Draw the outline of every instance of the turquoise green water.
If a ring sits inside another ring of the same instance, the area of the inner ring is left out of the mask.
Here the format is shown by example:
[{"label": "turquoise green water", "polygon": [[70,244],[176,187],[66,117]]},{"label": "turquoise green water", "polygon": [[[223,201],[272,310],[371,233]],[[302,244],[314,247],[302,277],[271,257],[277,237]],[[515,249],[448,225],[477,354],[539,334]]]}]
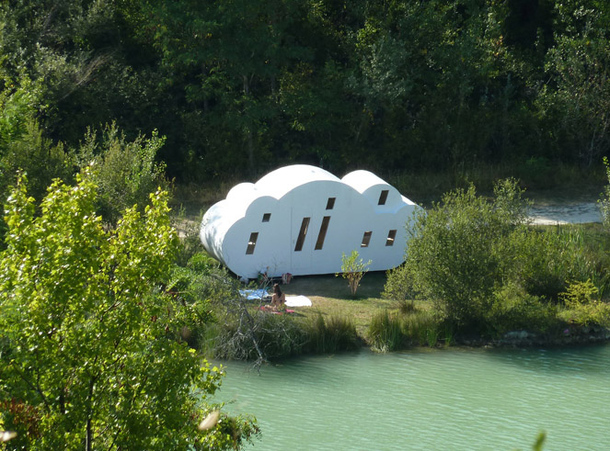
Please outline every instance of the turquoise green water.
[{"label": "turquoise green water", "polygon": [[610,450],[610,345],[558,350],[461,350],[417,351],[380,355],[366,351],[345,355],[308,357],[262,368],[260,374],[245,364],[234,362],[225,363],[227,374],[217,399],[230,402],[226,409],[233,413],[247,412],[257,416],[263,434],[252,449],[273,450],[497,450],[530,449],[540,431],[547,432],[544,450]]}]

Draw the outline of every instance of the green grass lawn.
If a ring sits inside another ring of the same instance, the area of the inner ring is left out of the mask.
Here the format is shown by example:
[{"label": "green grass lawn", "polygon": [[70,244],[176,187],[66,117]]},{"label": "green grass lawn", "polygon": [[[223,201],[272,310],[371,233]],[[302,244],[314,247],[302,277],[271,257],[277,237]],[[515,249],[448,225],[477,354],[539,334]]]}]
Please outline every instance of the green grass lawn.
[{"label": "green grass lawn", "polygon": [[308,276],[294,277],[290,284],[282,285],[282,290],[288,296],[303,295],[312,300],[312,307],[298,307],[294,308],[297,314],[312,318],[320,314],[325,317],[335,316],[349,318],[354,324],[359,334],[364,336],[372,318],[377,312],[386,309],[394,310],[398,308],[397,303],[380,298],[386,281],[386,272],[370,272],[364,275],[355,298],[351,295],[347,280],[333,275]]}]

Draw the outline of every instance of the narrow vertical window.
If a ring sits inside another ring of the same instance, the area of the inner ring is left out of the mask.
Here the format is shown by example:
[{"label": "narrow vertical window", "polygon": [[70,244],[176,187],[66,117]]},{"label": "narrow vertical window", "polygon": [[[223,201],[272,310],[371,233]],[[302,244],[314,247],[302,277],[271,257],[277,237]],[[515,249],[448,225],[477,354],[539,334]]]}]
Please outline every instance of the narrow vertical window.
[{"label": "narrow vertical window", "polygon": [[249,239],[247,249],[246,251],[246,255],[250,255],[254,253],[254,251],[258,237],[258,232],[252,232]]},{"label": "narrow vertical window", "polygon": [[382,190],[379,198],[378,205],[385,205],[389,192],[389,190]]},{"label": "narrow vertical window", "polygon": [[331,210],[334,208],[335,202],[336,197],[330,197],[327,202],[326,209],[327,210]]},{"label": "narrow vertical window", "polygon": [[321,250],[323,247],[324,242],[329,223],[330,219],[330,216],[325,216],[323,219],[320,229],[315,247],[315,250]]},{"label": "narrow vertical window", "polygon": [[397,230],[390,230],[387,237],[386,242],[386,246],[393,246],[395,239]]},{"label": "narrow vertical window", "polygon": [[295,248],[295,251],[301,251],[303,247],[304,242],[307,232],[310,220],[310,218],[308,217],[304,217],[302,221],[301,227],[299,233]]},{"label": "narrow vertical window", "polygon": [[262,222],[268,222],[270,221],[271,213],[264,213],[263,215]]},{"label": "narrow vertical window", "polygon": [[367,247],[369,246],[370,238],[371,240],[372,231],[366,231],[363,236],[361,247]]}]

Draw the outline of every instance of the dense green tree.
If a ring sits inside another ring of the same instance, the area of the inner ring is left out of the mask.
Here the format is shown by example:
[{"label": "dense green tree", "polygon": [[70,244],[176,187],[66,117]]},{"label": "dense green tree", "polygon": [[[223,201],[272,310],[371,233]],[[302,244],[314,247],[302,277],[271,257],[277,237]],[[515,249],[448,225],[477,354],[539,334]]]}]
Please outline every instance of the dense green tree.
[{"label": "dense green tree", "polygon": [[0,94],[0,198],[4,201],[8,186],[15,183],[19,172],[28,174],[27,182],[29,192],[37,198],[42,198],[47,188],[51,183],[53,179],[58,177],[68,181],[73,175],[73,160],[62,144],[56,144],[45,135],[36,118],[41,96],[40,88],[23,75],[16,83],[7,77],[3,81],[4,89]]},{"label": "dense green tree", "polygon": [[156,82],[155,73],[142,63],[143,55],[153,53],[137,45],[123,15],[129,1],[101,0],[93,2],[87,0],[49,1],[20,0],[15,2],[0,1],[0,19],[3,25],[0,35],[0,46],[3,51],[3,70],[13,79],[26,75],[33,80],[41,94],[37,108],[37,118],[45,131],[46,137],[75,147],[88,127],[96,127],[115,120],[133,137],[141,130],[149,132],[156,128],[148,123],[162,107],[152,88]]},{"label": "dense green tree", "polygon": [[142,215],[134,208],[127,210],[115,228],[105,228],[95,212],[96,186],[86,177],[80,178],[76,187],[56,181],[42,203],[42,214],[35,217],[33,203],[21,182],[8,199],[6,210],[7,233],[5,250],[0,257],[0,308],[0,395],[3,428],[18,431],[18,438],[10,443],[11,447],[33,449],[191,449],[237,447],[257,429],[249,420],[222,418],[217,426],[202,432],[196,429],[208,409],[207,400],[220,384],[221,371],[202,362],[195,352],[169,334],[175,327],[176,309],[181,308],[165,290],[177,238],[169,222],[166,193],[158,192],[151,196],[151,204]]},{"label": "dense green tree", "polygon": [[279,113],[275,103],[278,90],[278,79],[283,65],[291,58],[306,58],[298,44],[291,42],[289,28],[294,17],[300,15],[295,11],[300,3],[279,1],[261,3],[236,0],[228,2],[149,2],[145,10],[149,18],[146,31],[159,52],[168,85],[178,83],[179,94],[188,108],[181,115],[188,138],[185,158],[192,158],[205,171],[218,170],[230,160],[234,169],[255,169],[255,159],[267,159],[268,141],[265,137],[270,124]]},{"label": "dense green tree", "polygon": [[610,14],[600,2],[590,1],[572,1],[557,4],[557,22],[555,37],[556,44],[546,55],[546,70],[551,82],[545,85],[538,100],[538,105],[546,124],[547,137],[553,149],[561,160],[576,162],[588,167],[599,163],[602,156],[606,155],[610,149],[610,86],[608,82],[610,75],[610,49],[608,45],[609,34]]},{"label": "dense green tree", "polygon": [[133,141],[128,141],[121,130],[113,123],[106,125],[99,135],[94,130],[89,130],[79,149],[77,157],[79,165],[82,171],[86,171],[95,183],[98,193],[96,199],[97,211],[108,223],[116,223],[124,210],[137,204],[142,212],[148,204],[149,194],[160,187],[167,191],[169,184],[164,175],[165,164],[156,162],[157,154],[166,140],[153,130],[152,136],[148,139],[141,135],[137,136]]},{"label": "dense green tree", "polygon": [[496,207],[481,196],[477,196],[473,186],[466,190],[459,190],[446,194],[441,204],[427,213],[421,213],[415,223],[407,252],[405,270],[411,278],[414,290],[424,298],[435,302],[439,311],[448,318],[449,322],[459,327],[476,327],[490,307],[495,281],[499,279],[500,257],[494,250],[497,239],[508,234],[513,226],[512,218],[505,214],[496,214]]},{"label": "dense green tree", "polygon": [[585,256],[581,246],[568,235],[557,234],[552,231],[543,232],[527,227],[526,210],[528,204],[513,179],[497,183],[492,201],[477,195],[472,185],[468,190],[456,190],[445,195],[441,203],[415,217],[408,230],[411,236],[407,247],[405,265],[389,274],[385,293],[399,300],[419,298],[433,302],[440,317],[457,332],[474,331],[488,334],[502,332],[528,324],[542,327],[552,315],[552,303],[557,302],[559,293],[565,289],[566,280],[586,280],[594,271],[592,262]]},{"label": "dense green tree", "polygon": [[476,0],[384,1],[313,0],[254,2],[240,0],[199,2],[195,1],[71,0],[62,2],[22,0],[0,2],[0,74],[21,86],[20,77],[27,76],[39,92],[33,110],[42,137],[53,147],[60,141],[73,150],[87,130],[115,121],[129,141],[157,130],[167,141],[156,156],[167,163],[168,175],[182,182],[250,176],[284,163],[305,162],[321,165],[338,173],[361,165],[377,171],[440,169],[462,171],[478,163],[552,161],[589,166],[608,152],[607,35],[610,13],[609,3],[598,0],[502,0],[484,3]]},{"label": "dense green tree", "polygon": [[398,168],[459,167],[479,160],[500,161],[516,149],[520,137],[513,131],[527,124],[527,117],[521,117],[520,89],[524,82],[511,73],[511,54],[503,39],[502,22],[507,12],[495,3],[430,1],[426,2],[391,2],[368,16],[365,26],[358,31],[357,56],[361,72],[356,79],[357,91],[363,96],[365,108],[369,113],[373,139],[379,142],[387,166]]}]

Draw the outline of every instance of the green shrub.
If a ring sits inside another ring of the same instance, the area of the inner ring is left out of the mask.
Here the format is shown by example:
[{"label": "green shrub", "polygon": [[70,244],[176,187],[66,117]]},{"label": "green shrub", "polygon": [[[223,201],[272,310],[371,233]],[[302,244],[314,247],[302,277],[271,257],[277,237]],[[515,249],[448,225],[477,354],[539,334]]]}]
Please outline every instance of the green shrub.
[{"label": "green shrub", "polygon": [[389,275],[385,291],[397,299],[401,296],[400,291],[405,289],[405,296],[415,295],[420,298],[433,301],[439,314],[447,321],[458,328],[470,328],[480,323],[491,305],[494,286],[502,278],[501,269],[506,256],[498,254],[498,244],[517,228],[524,227],[527,203],[522,198],[522,193],[514,179],[497,183],[495,200],[491,202],[477,195],[473,185],[467,190],[456,190],[445,195],[441,204],[435,204],[431,210],[417,213],[407,230],[410,235],[405,265]]},{"label": "green shrub", "polygon": [[489,332],[496,336],[500,336],[510,331],[523,330],[545,334],[551,331],[553,327],[557,325],[556,315],[557,309],[555,305],[536,296],[529,294],[522,288],[514,284],[509,284],[499,288],[494,294],[494,302],[492,307],[489,312],[488,323],[492,329]]},{"label": "green shrub", "polygon": [[599,291],[589,278],[586,282],[573,282],[569,284],[565,292],[561,294],[561,298],[564,302],[565,308],[560,314],[561,318],[570,323],[582,326],[586,326],[595,325],[605,327],[610,326],[610,305],[597,299]]},{"label": "green shrub", "polygon": [[155,130],[147,140],[143,135],[139,135],[134,141],[127,141],[123,134],[113,122],[104,128],[99,139],[96,132],[89,129],[79,151],[78,159],[81,170],[87,167],[92,167],[91,176],[98,187],[98,211],[103,217],[105,222],[114,223],[119,219],[122,210],[137,204],[142,211],[149,202],[148,195],[159,187],[167,190],[170,184],[164,177],[165,164],[155,162],[158,151],[164,146],[165,138],[159,136]]},{"label": "green shrub", "polygon": [[551,228],[541,229],[526,228],[516,230],[498,245],[498,254],[507,257],[501,261],[503,279],[523,287],[527,294],[556,301],[560,292],[565,289],[565,280],[571,278],[580,278],[593,271],[589,260],[584,256],[581,238],[577,231]]},{"label": "green shrub", "polygon": [[367,271],[371,261],[365,263],[356,250],[353,250],[349,256],[342,254],[342,260],[341,273],[337,273],[336,276],[340,276],[348,280],[351,295],[355,297],[361,281]]},{"label": "green shrub", "polygon": [[218,320],[220,310],[217,306],[226,300],[233,299],[237,296],[237,283],[219,263],[204,252],[194,253],[184,267],[174,263],[166,289],[174,298],[181,307],[176,313],[180,318],[179,328],[169,331],[175,336],[179,337],[188,342],[191,347],[197,348],[208,347],[205,342],[209,337],[209,330],[212,324]]},{"label": "green shrub", "polygon": [[[526,215],[527,202],[522,199],[522,193],[514,180],[498,182],[494,191],[495,199],[488,200],[476,195],[473,187],[466,191],[458,190],[448,194],[427,213],[418,213],[408,230],[411,236],[408,246],[405,265],[389,272],[383,295],[400,302],[413,297],[433,301],[438,322],[453,332],[495,335],[511,330],[525,328],[542,332],[549,330],[556,322],[553,304],[557,303],[560,294],[566,287],[566,280],[582,280],[594,276],[601,281],[608,280],[607,272],[603,265],[604,259],[594,245],[587,245],[583,228],[567,227],[561,229],[530,227]],[[434,338],[434,334],[427,332],[426,342]]]},{"label": "green shrub", "polygon": [[398,311],[403,315],[412,314],[417,312],[417,308],[415,305],[414,300],[408,301],[406,299],[397,302]]},{"label": "green shrub", "polygon": [[61,143],[57,144],[43,137],[43,131],[33,119],[25,123],[24,133],[18,139],[7,144],[5,152],[0,161],[0,165],[3,178],[0,182],[2,191],[6,190],[6,185],[15,184],[18,171],[27,174],[27,187],[30,195],[40,202],[54,179],[58,178],[66,182],[72,182],[74,175],[74,171],[72,158],[65,150]]},{"label": "green shrub", "polygon": [[413,269],[412,265],[402,265],[398,267],[387,271],[387,278],[381,296],[385,299],[396,301],[401,304],[406,304],[409,298],[412,302],[415,296],[413,284],[413,279],[409,273]]}]

